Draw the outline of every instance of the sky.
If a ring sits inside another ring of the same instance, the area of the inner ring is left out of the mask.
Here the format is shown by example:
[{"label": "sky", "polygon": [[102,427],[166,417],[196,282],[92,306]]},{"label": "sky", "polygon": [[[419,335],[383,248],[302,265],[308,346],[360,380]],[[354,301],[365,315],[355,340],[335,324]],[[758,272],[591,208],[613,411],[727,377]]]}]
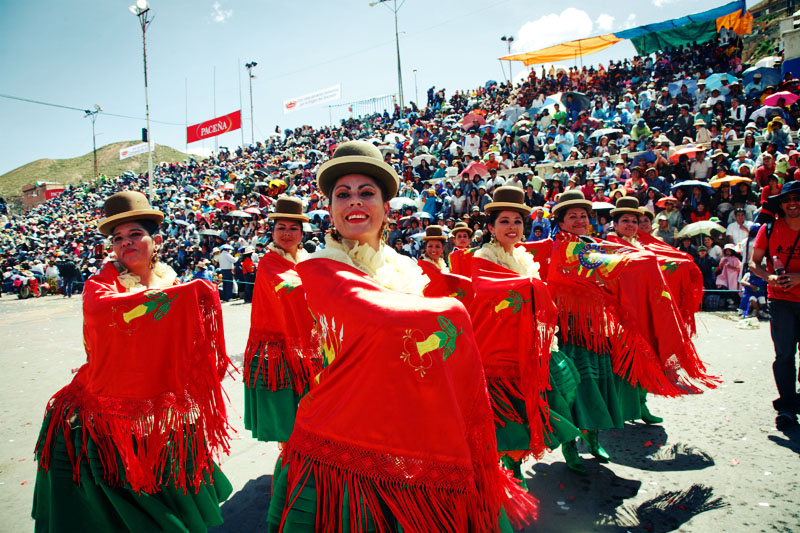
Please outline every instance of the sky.
[{"label": "sky", "polygon": [[[398,92],[393,12],[385,5],[369,6],[369,0],[305,1],[243,0],[151,0],[153,20],[146,32],[152,142],[186,150],[186,123],[195,124],[242,108],[243,129],[188,145],[189,150],[200,153],[222,146],[236,146],[251,141],[251,120],[246,62],[258,62],[252,73],[255,140],[263,140],[280,128],[328,124],[330,115],[325,105],[283,114],[283,101],[340,84],[344,103]],[[5,125],[0,130],[0,175],[39,158],[71,158],[92,151],[92,122],[79,110],[102,106],[95,125],[97,146],[141,138],[145,109],[141,26],[128,7],[134,0],[86,0],[72,3],[43,0],[16,2],[0,0],[0,94],[80,109],[71,110],[0,97],[0,115]],[[476,88],[491,79],[501,81],[508,75],[508,63],[497,60],[509,51],[501,36],[514,36],[512,53],[531,51],[576,38],[592,36],[686,15],[722,5],[728,1],[699,2],[688,0],[648,0],[617,2],[578,1],[565,3],[525,0],[406,0],[397,11],[405,102],[424,98],[431,85],[452,91]],[[587,65],[634,56],[635,50],[628,40],[583,60]],[[521,74],[523,67],[518,61],[511,66],[515,78]]]}]

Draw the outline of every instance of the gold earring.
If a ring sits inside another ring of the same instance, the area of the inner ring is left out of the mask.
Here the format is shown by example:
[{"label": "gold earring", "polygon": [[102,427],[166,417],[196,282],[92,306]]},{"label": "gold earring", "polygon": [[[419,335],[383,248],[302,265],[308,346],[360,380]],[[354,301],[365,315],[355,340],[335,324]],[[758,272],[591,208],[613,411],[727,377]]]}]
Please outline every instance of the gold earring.
[{"label": "gold earring", "polygon": [[150,269],[154,269],[158,261],[157,251],[154,251],[151,257],[151,258],[149,266]]},{"label": "gold earring", "polygon": [[496,235],[493,233],[491,233],[491,235],[490,242],[493,243],[493,244],[497,242],[496,239]]}]

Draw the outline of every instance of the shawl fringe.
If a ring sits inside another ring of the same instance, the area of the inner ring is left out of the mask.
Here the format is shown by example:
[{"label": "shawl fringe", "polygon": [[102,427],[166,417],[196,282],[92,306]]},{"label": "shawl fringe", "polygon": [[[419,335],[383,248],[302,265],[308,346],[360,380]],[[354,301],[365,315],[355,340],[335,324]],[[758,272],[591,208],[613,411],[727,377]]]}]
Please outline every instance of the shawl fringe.
[{"label": "shawl fringe", "polygon": [[[253,388],[259,376],[263,384],[273,391],[291,387],[298,396],[302,395],[306,387],[310,385],[315,376],[322,371],[323,365],[319,349],[319,335],[312,331],[311,341],[290,337],[271,331],[251,329],[244,356],[243,370],[244,382],[247,387]],[[253,366],[254,358],[258,359],[255,370]]]},{"label": "shawl fringe", "polygon": [[705,367],[699,357],[693,344],[688,338],[683,341],[684,354],[673,354],[664,366],[645,338],[631,325],[636,323],[607,298],[588,287],[585,293],[577,294],[573,287],[562,287],[550,280],[559,314],[559,326],[563,339],[601,354],[607,354],[611,357],[613,371],[631,384],[640,386],[653,394],[670,397],[702,392],[694,382],[709,388],[715,388],[719,379],[705,374]]}]

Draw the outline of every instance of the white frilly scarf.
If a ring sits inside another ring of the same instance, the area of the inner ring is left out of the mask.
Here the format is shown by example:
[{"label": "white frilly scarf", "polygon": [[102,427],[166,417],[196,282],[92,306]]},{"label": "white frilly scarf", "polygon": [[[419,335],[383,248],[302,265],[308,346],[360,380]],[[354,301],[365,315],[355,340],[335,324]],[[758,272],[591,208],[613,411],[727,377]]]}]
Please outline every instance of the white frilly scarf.
[{"label": "white frilly scarf", "polygon": [[420,255],[420,260],[424,260],[433,264],[443,272],[449,272],[447,265],[443,258],[440,257],[437,261],[433,261],[430,257],[425,254]]},{"label": "white frilly scarf", "polygon": [[125,287],[127,292],[140,292],[148,289],[159,288],[167,288],[174,285],[177,275],[173,269],[164,262],[158,261],[152,270],[153,282],[151,287],[147,287],[142,284],[139,276],[129,271],[119,262],[115,262],[114,265],[117,269],[119,273],[118,278],[120,284]]},{"label": "white frilly scarf", "polygon": [[410,258],[398,254],[392,249],[382,243],[377,251],[368,244],[360,244],[356,241],[342,238],[340,242],[328,237],[326,241],[326,247],[310,255],[309,259],[323,258],[335,260],[353,267],[365,273],[386,288],[410,294],[422,295],[424,287],[428,284],[429,280],[420,267]]},{"label": "white frilly scarf", "polygon": [[292,255],[281,248],[275,245],[274,242],[270,242],[267,247],[270,250],[278,254],[285,259],[291,263],[296,264],[305,260],[309,257],[309,253],[304,250],[306,249],[299,248],[296,253],[296,259],[292,257]]},{"label": "white frilly scarf", "polygon": [[515,272],[521,275],[536,279],[540,279],[539,272],[539,264],[534,261],[532,256],[521,247],[515,247],[510,255],[499,243],[491,242],[483,245],[475,254],[475,257],[481,258],[492,262]]}]

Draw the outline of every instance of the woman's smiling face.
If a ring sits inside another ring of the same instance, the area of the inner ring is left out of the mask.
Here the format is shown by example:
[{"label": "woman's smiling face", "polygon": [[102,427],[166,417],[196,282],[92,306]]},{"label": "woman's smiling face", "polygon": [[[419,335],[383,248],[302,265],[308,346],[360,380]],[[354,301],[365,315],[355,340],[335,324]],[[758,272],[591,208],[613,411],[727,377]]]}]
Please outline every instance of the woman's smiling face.
[{"label": "woman's smiling face", "polygon": [[523,238],[523,220],[521,214],[515,211],[507,210],[502,210],[499,214],[494,224],[489,224],[489,229],[495,237],[498,243],[508,250],[513,248]]},{"label": "woman's smiling face", "polygon": [[360,174],[349,174],[339,178],[332,189],[329,209],[333,223],[338,232],[343,238],[355,240],[362,244],[370,244],[373,248],[378,249],[380,241],[380,234],[383,223],[389,212],[389,203],[383,201],[381,189],[373,178]]}]

